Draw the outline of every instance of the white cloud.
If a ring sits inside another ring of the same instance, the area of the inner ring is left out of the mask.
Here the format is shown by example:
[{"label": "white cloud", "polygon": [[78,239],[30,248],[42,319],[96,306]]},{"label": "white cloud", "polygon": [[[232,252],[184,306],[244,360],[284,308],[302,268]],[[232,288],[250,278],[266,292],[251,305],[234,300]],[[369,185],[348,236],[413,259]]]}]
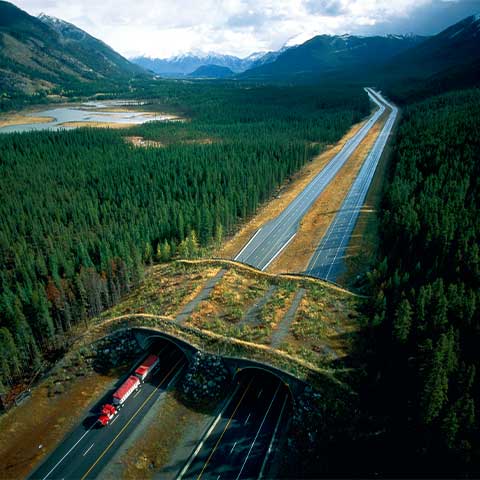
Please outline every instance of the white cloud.
[{"label": "white cloud", "polygon": [[71,22],[110,45],[125,56],[147,55],[154,57],[166,57],[195,49],[245,56],[255,51],[276,50],[286,43],[300,43],[317,34],[367,33],[369,29],[377,31],[399,25],[412,25],[411,31],[415,31],[416,20],[412,14],[420,9],[424,13],[440,4],[464,4],[471,0],[213,0],[78,0],[72,3],[61,0],[14,0],[15,4],[34,15],[43,12]]}]

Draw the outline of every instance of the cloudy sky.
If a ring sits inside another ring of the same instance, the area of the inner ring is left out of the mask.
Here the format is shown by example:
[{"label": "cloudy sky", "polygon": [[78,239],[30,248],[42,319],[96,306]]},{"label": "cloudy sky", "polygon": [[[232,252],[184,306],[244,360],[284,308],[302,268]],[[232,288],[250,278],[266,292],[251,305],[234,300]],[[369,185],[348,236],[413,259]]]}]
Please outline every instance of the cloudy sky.
[{"label": "cloudy sky", "polygon": [[211,51],[243,57],[253,52],[276,50],[284,45],[298,44],[317,34],[372,34],[401,33],[434,34],[451,24],[473,13],[480,13],[480,0],[99,0],[12,0],[16,5],[34,16],[42,12],[71,22],[102,40],[127,57],[142,55],[163,58],[190,51]]}]

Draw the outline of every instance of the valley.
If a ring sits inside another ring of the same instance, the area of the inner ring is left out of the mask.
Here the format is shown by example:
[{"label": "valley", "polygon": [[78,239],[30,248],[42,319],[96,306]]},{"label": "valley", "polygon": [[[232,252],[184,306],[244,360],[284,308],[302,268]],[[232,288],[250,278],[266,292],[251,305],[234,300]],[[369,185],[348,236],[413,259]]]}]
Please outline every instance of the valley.
[{"label": "valley", "polygon": [[[233,354],[262,360],[293,372],[298,376],[302,369],[328,369],[334,374],[335,368],[329,367],[330,362],[338,362],[350,355],[351,345],[357,328],[354,321],[358,301],[347,292],[332,290],[326,285],[305,282],[294,277],[258,276],[253,269],[224,265],[222,276],[209,295],[186,316],[183,312],[208,281],[221,271],[206,259],[205,263],[174,264],[162,269],[154,268],[140,289],[124,303],[101,315],[108,325],[110,318],[150,318],[153,322],[157,314],[171,324],[176,335],[198,344],[198,340],[184,336],[183,328],[196,329],[204,335],[216,335],[216,342],[225,342],[225,355]],[[61,445],[39,471],[34,474],[34,478],[51,474],[63,465],[64,456],[77,446],[77,442],[70,447],[68,441],[64,440]],[[70,468],[76,468],[72,472],[63,474],[79,476],[85,462],[73,467],[70,461]],[[278,349],[278,355],[268,349],[256,351],[257,346],[272,344]],[[268,291],[273,293],[262,308],[256,308],[257,304]],[[322,325],[316,326],[319,302],[322,306]],[[371,119],[356,131],[360,136],[372,124]],[[175,300],[172,304],[172,295],[178,285],[182,285],[182,294],[174,293]],[[95,456],[99,446],[87,451],[86,457]],[[295,309],[296,291],[302,291],[302,296]],[[78,434],[72,433],[74,439],[81,438],[83,443],[83,426]],[[356,138],[349,135],[345,145],[351,145]],[[374,122],[384,111],[380,110],[372,116]],[[181,443],[169,455],[175,455],[178,450],[184,448]],[[227,339],[238,339],[239,343],[228,344]],[[95,467],[91,466],[84,475],[90,475]],[[279,423],[273,421],[272,428],[278,430]],[[201,350],[209,352],[210,348],[206,343]],[[265,468],[261,456],[258,468]],[[184,475],[194,467],[191,461]],[[195,279],[195,284],[189,284],[188,277]],[[347,315],[342,321],[339,317],[340,312]],[[181,331],[174,330],[177,322]],[[164,435],[160,429],[155,435]],[[279,404],[282,414],[285,407]],[[101,465],[106,466],[102,456]],[[208,468],[217,468],[214,463]],[[99,327],[105,322],[100,319]],[[99,445],[97,439],[92,445]],[[170,458],[167,454],[163,462]],[[305,347],[310,342],[310,349]]]}]

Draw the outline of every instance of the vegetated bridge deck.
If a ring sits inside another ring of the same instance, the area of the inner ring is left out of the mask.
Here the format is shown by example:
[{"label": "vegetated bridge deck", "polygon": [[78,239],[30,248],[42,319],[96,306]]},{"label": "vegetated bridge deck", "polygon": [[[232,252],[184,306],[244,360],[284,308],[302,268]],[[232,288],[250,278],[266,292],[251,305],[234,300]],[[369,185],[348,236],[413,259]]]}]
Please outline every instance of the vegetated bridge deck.
[{"label": "vegetated bridge deck", "polygon": [[322,369],[310,364],[304,360],[267,346],[232,338],[227,338],[215,333],[190,327],[180,326],[171,319],[159,316],[144,314],[132,314],[113,319],[96,326],[84,340],[88,342],[113,334],[123,329],[132,329],[139,344],[143,349],[148,349],[155,338],[160,338],[175,344],[185,355],[189,362],[198,351],[221,356],[230,370],[233,376],[243,370],[250,368],[257,368],[268,372],[280,378],[289,388],[293,395],[302,392],[307,383],[318,389],[340,389],[344,394],[352,392],[349,386],[336,378],[336,373],[345,373],[346,368],[339,371],[331,369]]},{"label": "vegetated bridge deck", "polygon": [[[301,393],[305,387],[306,383],[285,370],[272,366],[267,363],[245,358],[222,355],[222,358],[232,377],[244,370],[251,369],[258,369],[269,373],[277,377],[288,386],[293,395],[297,393]],[[148,350],[155,339],[161,339],[166,340],[174,344],[182,351],[189,363],[195,354],[201,350],[195,346],[176,336],[159,330],[146,327],[136,327],[132,329],[139,344],[144,350]]]}]

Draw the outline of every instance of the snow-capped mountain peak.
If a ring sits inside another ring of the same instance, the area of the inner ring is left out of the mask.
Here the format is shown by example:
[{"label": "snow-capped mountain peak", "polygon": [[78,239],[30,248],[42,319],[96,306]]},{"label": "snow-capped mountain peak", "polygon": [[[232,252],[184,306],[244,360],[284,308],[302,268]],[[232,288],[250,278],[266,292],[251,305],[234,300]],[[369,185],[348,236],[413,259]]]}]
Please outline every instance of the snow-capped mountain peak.
[{"label": "snow-capped mountain peak", "polygon": [[255,52],[244,58],[213,52],[207,52],[200,50],[194,50],[167,58],[162,59],[158,58],[138,57],[130,59],[135,63],[160,75],[177,76],[188,75],[203,66],[210,65],[214,65],[220,67],[225,67],[231,70],[235,73],[240,73],[250,68],[274,61],[287,48],[285,47],[277,52]]},{"label": "snow-capped mountain peak", "polygon": [[48,24],[51,26],[55,26],[58,28],[67,27],[71,27],[75,28],[79,30],[78,27],[76,27],[72,24],[56,17],[48,15],[42,12],[36,17],[43,22]]}]

